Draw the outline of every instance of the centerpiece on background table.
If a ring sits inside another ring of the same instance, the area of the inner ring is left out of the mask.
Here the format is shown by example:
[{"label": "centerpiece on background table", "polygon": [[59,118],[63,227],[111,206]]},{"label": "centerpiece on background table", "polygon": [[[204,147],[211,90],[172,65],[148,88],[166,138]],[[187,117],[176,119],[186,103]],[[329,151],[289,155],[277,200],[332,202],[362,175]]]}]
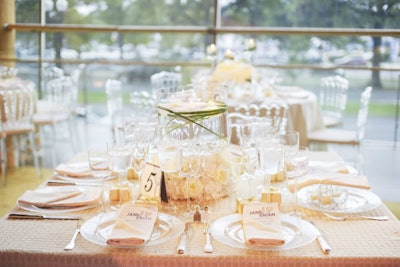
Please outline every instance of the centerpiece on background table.
[{"label": "centerpiece on background table", "polygon": [[[201,84],[192,84],[188,85],[169,88],[161,88],[157,95],[157,104],[160,132],[160,145],[166,145],[171,144],[182,147],[190,145],[199,147],[198,151],[204,162],[199,175],[194,179],[190,179],[189,190],[189,197],[200,202],[209,201],[228,196],[233,190],[233,186],[235,179],[238,175],[238,168],[228,148],[227,138],[226,119],[227,106],[225,102],[225,90],[223,87],[213,88],[208,88]],[[167,191],[171,199],[176,200],[184,200],[187,196],[187,189],[186,178],[182,177],[177,171],[170,173],[165,173]],[[182,168],[189,164],[190,158],[185,158],[182,163]]]}]

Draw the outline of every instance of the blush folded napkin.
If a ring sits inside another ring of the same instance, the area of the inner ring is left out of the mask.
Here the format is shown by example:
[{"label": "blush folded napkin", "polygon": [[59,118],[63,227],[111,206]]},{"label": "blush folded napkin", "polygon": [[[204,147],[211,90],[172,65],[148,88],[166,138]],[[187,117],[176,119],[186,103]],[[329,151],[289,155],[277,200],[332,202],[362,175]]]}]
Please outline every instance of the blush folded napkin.
[{"label": "blush folded napkin", "polygon": [[76,163],[63,163],[56,166],[55,170],[57,174],[62,175],[66,175],[66,176],[78,178],[89,177],[91,176],[91,171],[88,162],[78,162]]},{"label": "blush folded napkin", "polygon": [[[297,190],[310,185],[317,184],[326,184],[351,187],[363,189],[370,189],[371,187],[368,182],[367,176],[361,176],[350,174],[345,174],[336,172],[332,172],[320,170],[314,170],[302,178],[298,178],[297,185]],[[292,182],[287,185],[292,193],[295,187],[294,183]]]},{"label": "blush folded napkin", "polygon": [[18,204],[27,205],[33,205],[37,207],[47,208],[62,207],[77,207],[81,206],[94,204],[99,203],[101,192],[101,188],[88,188],[82,189],[72,186],[64,186],[62,187],[47,187],[34,190],[29,190],[24,193],[17,201]]},{"label": "blush folded napkin", "polygon": [[156,206],[140,204],[125,204],[121,209],[116,219],[116,221],[110,235],[107,240],[107,244],[112,245],[142,245],[147,242],[150,238],[158,215],[158,209]]},{"label": "blush folded napkin", "polygon": [[243,211],[242,225],[243,229],[244,237],[245,241],[248,246],[255,246],[259,247],[268,246],[276,246],[283,245],[285,242],[282,232],[279,211],[277,203],[266,203],[250,202],[244,206]]}]

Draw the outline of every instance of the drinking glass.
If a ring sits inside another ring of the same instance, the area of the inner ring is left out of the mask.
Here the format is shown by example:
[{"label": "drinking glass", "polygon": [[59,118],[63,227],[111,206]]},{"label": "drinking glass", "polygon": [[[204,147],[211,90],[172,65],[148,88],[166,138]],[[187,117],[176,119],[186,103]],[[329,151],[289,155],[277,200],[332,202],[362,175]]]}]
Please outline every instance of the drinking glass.
[{"label": "drinking glass", "polygon": [[285,153],[285,171],[289,181],[291,180],[292,183],[294,183],[294,191],[293,195],[294,199],[294,210],[290,213],[295,216],[301,217],[305,216],[297,210],[297,182],[299,178],[307,174],[308,170],[309,162],[309,151],[308,147],[300,146],[296,152],[289,150],[288,153]]},{"label": "drinking glass", "polygon": [[285,150],[285,153],[295,153],[299,148],[299,140],[300,136],[298,131],[290,131],[280,135],[280,142],[283,146]]},{"label": "drinking glass", "polygon": [[[173,144],[166,144],[158,146],[158,162],[161,169],[164,173],[174,173],[181,169],[182,161],[182,149],[179,145]],[[172,202],[173,196],[172,198],[172,193],[167,191],[168,197],[168,203],[169,209],[176,213],[177,207]],[[172,178],[172,182],[174,185],[174,178]]]},{"label": "drinking glass", "polygon": [[272,175],[278,173],[280,168],[282,166],[283,156],[284,151],[281,145],[273,145],[271,146],[262,146],[258,148],[260,168],[264,175],[264,185],[258,188],[264,190],[270,188],[271,184],[270,180]]},{"label": "drinking glass", "polygon": [[111,160],[107,149],[102,149],[92,148],[94,149],[89,149],[88,154],[88,160],[92,176],[101,179],[102,183],[102,192],[101,203],[103,212],[107,211],[106,210],[105,205],[105,197],[106,199],[105,190],[105,180],[111,176],[112,170]]},{"label": "drinking glass", "polygon": [[140,182],[141,175],[144,169],[149,153],[151,147],[156,135],[156,128],[151,125],[142,125],[140,124],[135,127],[130,145],[132,150],[132,158],[133,166],[138,176]]},{"label": "drinking glass", "polygon": [[242,176],[240,177],[243,182],[247,182],[248,186],[248,196],[246,197],[251,197],[253,193],[252,190],[252,184],[254,176],[255,173],[259,165],[259,161],[258,152],[256,148],[245,148],[242,150],[241,157],[241,162],[244,172]]},{"label": "drinking glass", "polygon": [[186,217],[192,216],[194,211],[191,206],[190,183],[190,179],[199,177],[202,166],[201,153],[200,149],[200,145],[193,140],[188,142],[183,146],[182,161],[182,165],[178,172],[180,176],[183,176],[186,180],[186,210],[184,214],[185,218]]},{"label": "drinking glass", "polygon": [[118,175],[118,186],[119,190],[118,199],[118,203],[115,205],[111,205],[111,209],[115,210],[119,210],[123,203],[122,195],[123,193],[123,186],[127,184],[127,171],[131,164],[131,152],[129,146],[123,145],[116,145],[110,149],[109,153],[113,172],[116,172]]}]

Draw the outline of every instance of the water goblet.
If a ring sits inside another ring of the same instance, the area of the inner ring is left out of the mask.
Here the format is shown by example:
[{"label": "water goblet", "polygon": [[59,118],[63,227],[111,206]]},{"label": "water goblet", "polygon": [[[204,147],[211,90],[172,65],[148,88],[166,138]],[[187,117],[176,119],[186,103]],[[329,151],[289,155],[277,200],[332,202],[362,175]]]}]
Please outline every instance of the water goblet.
[{"label": "water goblet", "polygon": [[110,155],[109,157],[108,150],[106,149],[102,149],[92,148],[94,149],[89,149],[88,154],[88,160],[91,173],[93,177],[101,179],[102,183],[101,203],[103,212],[107,211],[106,210],[105,205],[105,180],[110,177],[111,173],[112,173]]},{"label": "water goblet", "polygon": [[[177,172],[181,168],[182,162],[182,149],[179,145],[175,144],[161,144],[158,148],[158,163],[160,167],[163,172],[171,174]],[[177,207],[172,202],[173,196],[169,189],[168,192],[169,209],[176,213]],[[171,178],[173,184],[174,186],[174,178]]]},{"label": "water goblet", "polygon": [[123,145],[115,145],[109,152],[113,172],[118,173],[118,203],[115,205],[111,205],[111,209],[115,210],[119,210],[122,206],[124,199],[123,192],[123,187],[128,184],[127,177],[127,171],[131,164],[131,152],[129,146]]},{"label": "water goblet", "polygon": [[299,145],[299,149],[294,153],[291,149],[285,153],[285,171],[289,181],[291,180],[292,183],[294,183],[294,190],[293,194],[294,200],[294,210],[289,214],[299,217],[304,217],[304,214],[300,213],[297,209],[297,183],[299,178],[307,174],[308,170],[309,160],[309,151],[308,147],[300,146]]},{"label": "water goblet", "polygon": [[295,153],[299,148],[299,142],[300,136],[298,131],[290,131],[280,135],[280,142],[283,146],[285,150],[285,153]]},{"label": "water goblet", "polygon": [[260,168],[264,175],[264,182],[263,186],[259,186],[258,189],[265,190],[269,189],[271,185],[271,176],[278,173],[281,166],[282,166],[283,156],[283,150],[282,146],[278,145],[273,145],[269,146],[262,146],[258,148],[259,158],[259,162]]}]

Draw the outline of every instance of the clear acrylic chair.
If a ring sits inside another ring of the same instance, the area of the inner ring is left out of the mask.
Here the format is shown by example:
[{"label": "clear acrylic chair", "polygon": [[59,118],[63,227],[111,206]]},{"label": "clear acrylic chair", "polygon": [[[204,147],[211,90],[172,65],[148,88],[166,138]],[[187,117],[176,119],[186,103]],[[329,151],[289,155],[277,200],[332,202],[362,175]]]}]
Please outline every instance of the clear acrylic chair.
[{"label": "clear acrylic chair", "polygon": [[333,127],[342,124],[343,119],[343,115],[346,107],[349,84],[348,80],[340,76],[333,76],[323,77],[320,84],[319,103],[321,107],[323,118],[324,125],[327,127]]},{"label": "clear acrylic chair", "polygon": [[[28,156],[20,157],[20,152],[24,152],[26,155],[31,152],[38,177],[41,177],[41,172],[39,155],[35,141],[35,128],[33,122],[33,118],[36,95],[34,87],[30,86],[18,86],[14,88],[4,89],[0,89],[1,107],[1,144],[2,162],[3,184],[6,184],[6,169],[7,163],[12,158],[7,158],[13,155],[14,166],[19,167],[20,163],[25,160]],[[11,143],[6,142],[4,145],[4,137],[11,138]],[[9,147],[5,147],[6,143],[11,145]]]},{"label": "clear acrylic chair", "polygon": [[162,71],[151,75],[150,80],[151,81],[152,93],[153,97],[155,97],[157,89],[161,88],[178,86],[182,84],[182,74],[177,72],[174,72]]},{"label": "clear acrylic chair", "polygon": [[367,122],[369,105],[372,91],[372,87],[366,87],[362,93],[360,100],[360,104],[358,112],[356,124],[356,128],[351,130],[347,129],[335,128],[326,128],[312,132],[308,132],[308,139],[310,146],[313,150],[318,149],[320,151],[321,147],[317,145],[326,145],[333,144],[340,145],[348,145],[352,146],[356,148],[356,154],[354,162],[355,167],[361,172],[363,167],[362,164],[362,155],[360,152],[360,147],[361,143],[364,138],[365,134],[365,130]]},{"label": "clear acrylic chair", "polygon": [[58,162],[56,162],[56,141],[61,140],[66,140],[71,146],[73,153],[77,152],[78,142],[79,139],[77,133],[75,123],[75,113],[77,85],[70,76],[63,76],[60,78],[56,78],[47,82],[47,86],[43,92],[43,98],[37,101],[36,111],[33,117],[33,122],[38,129],[39,139],[45,146],[46,141],[53,155],[53,160],[52,164],[55,166]]},{"label": "clear acrylic chair", "polygon": [[238,112],[244,114],[248,116],[267,117],[274,119],[273,123],[278,132],[286,132],[287,121],[288,105],[285,101],[267,101],[269,102],[264,102],[260,104],[242,104],[235,106],[231,108],[232,112]]}]

